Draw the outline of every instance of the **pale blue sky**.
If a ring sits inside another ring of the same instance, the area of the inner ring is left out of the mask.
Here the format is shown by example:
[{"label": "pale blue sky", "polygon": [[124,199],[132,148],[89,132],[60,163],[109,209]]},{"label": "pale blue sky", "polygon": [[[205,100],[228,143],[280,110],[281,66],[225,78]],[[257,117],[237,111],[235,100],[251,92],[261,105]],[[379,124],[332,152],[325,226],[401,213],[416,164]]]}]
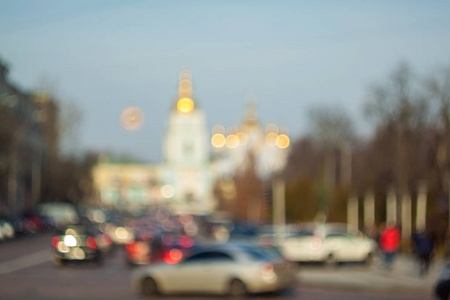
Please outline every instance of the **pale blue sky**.
[{"label": "pale blue sky", "polygon": [[[401,60],[408,61],[419,74],[428,74],[440,67],[450,65],[450,2],[446,1],[178,1],[89,0],[85,1],[52,0],[44,1],[0,0],[0,57],[10,65],[10,78],[26,90],[37,87],[41,78],[46,77],[55,82],[60,96],[76,102],[83,114],[83,121],[80,128],[79,149],[110,150],[120,153],[128,153],[149,161],[158,162],[161,158],[161,141],[169,108],[177,92],[178,71],[186,66],[192,71],[195,97],[199,104],[206,111],[209,129],[216,123],[231,127],[242,118],[245,98],[248,93],[254,93],[258,99],[259,115],[263,124],[275,122],[288,128],[293,138],[298,137],[308,131],[308,110],[319,105],[341,106],[352,113],[359,127],[366,131],[369,127],[362,114],[363,103],[369,86],[373,83],[383,81]],[[119,121],[120,112],[128,105],[139,105],[147,116],[144,126],[139,132],[131,133],[121,128]]]}]

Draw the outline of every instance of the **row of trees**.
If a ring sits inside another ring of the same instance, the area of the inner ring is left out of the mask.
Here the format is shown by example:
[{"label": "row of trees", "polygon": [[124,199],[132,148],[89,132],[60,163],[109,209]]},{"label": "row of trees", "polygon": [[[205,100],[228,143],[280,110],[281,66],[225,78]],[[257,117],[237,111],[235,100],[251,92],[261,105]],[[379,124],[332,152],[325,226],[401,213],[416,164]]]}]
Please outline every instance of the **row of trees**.
[{"label": "row of trees", "polygon": [[364,138],[358,138],[354,123],[347,112],[341,107],[321,107],[312,110],[310,114],[311,134],[296,141],[292,146],[290,157],[284,175],[287,180],[287,218],[289,222],[302,221],[310,221],[318,217],[325,217],[330,221],[346,221],[346,202],[351,193],[361,196],[368,191],[374,191],[376,202],[376,223],[384,222],[385,208],[385,198],[389,190],[395,189],[398,199],[407,194],[415,198],[419,185],[428,185],[428,214],[442,214],[447,220],[450,179],[450,69],[440,70],[431,76],[419,77],[406,63],[401,63],[384,83],[374,85],[368,92],[363,114],[375,124],[373,134]]}]

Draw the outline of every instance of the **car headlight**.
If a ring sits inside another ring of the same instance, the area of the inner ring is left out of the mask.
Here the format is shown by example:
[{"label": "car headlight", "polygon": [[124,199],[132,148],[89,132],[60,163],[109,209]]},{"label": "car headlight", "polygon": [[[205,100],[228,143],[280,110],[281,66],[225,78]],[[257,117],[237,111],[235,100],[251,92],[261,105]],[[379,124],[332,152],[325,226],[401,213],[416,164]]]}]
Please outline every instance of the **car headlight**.
[{"label": "car headlight", "polygon": [[66,235],[64,238],[64,244],[69,247],[73,247],[77,246],[77,242],[76,238],[72,235]]}]

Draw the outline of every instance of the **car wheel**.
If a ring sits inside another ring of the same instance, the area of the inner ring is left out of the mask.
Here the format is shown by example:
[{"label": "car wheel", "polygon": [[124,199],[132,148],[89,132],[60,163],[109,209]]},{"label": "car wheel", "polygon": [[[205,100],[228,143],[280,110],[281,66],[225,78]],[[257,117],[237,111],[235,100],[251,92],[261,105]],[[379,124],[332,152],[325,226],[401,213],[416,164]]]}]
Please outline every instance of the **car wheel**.
[{"label": "car wheel", "polygon": [[153,278],[148,277],[143,280],[142,287],[142,291],[145,296],[153,296],[158,294],[157,284]]},{"label": "car wheel", "polygon": [[241,280],[235,279],[230,283],[229,291],[229,295],[232,297],[244,297],[247,293],[246,287],[244,283]]},{"label": "car wheel", "polygon": [[337,262],[333,254],[329,254],[324,263],[327,267],[333,268],[337,266]]}]

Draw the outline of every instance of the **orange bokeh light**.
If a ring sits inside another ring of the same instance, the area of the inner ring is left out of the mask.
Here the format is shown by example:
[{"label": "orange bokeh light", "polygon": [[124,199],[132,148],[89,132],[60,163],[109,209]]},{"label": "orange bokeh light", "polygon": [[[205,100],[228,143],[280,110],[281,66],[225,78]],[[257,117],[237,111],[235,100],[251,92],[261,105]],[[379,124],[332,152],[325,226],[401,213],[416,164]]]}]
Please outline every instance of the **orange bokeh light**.
[{"label": "orange bokeh light", "polygon": [[240,141],[238,135],[234,134],[231,134],[226,137],[226,144],[228,148],[233,149],[239,146]]},{"label": "orange bokeh light", "polygon": [[280,134],[282,135],[278,135],[278,137],[276,139],[276,143],[279,148],[284,149],[290,146],[290,140],[288,136],[284,134]]},{"label": "orange bokeh light", "polygon": [[188,98],[181,98],[177,103],[177,110],[183,113],[187,113],[191,112],[194,108],[194,102],[192,99]]},{"label": "orange bokeh light", "polygon": [[223,147],[226,143],[226,139],[224,135],[219,133],[218,134],[214,134],[211,139],[211,142],[214,147],[219,148]]}]

